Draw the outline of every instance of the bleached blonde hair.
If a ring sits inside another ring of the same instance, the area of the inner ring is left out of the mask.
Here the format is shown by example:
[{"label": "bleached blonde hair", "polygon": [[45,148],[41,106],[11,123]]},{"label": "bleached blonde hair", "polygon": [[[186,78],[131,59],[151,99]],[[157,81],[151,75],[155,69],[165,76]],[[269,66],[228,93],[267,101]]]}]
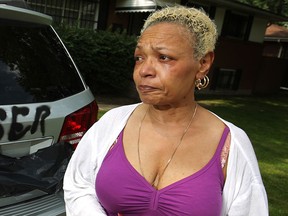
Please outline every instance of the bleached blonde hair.
[{"label": "bleached blonde hair", "polygon": [[159,23],[166,22],[178,24],[182,26],[187,29],[190,34],[192,41],[192,47],[194,50],[194,57],[198,59],[202,58],[209,52],[214,51],[217,38],[217,29],[214,23],[203,10],[177,5],[178,6],[170,6],[154,12],[151,14],[149,16],[145,22],[141,31],[140,38],[142,34],[148,27]]}]

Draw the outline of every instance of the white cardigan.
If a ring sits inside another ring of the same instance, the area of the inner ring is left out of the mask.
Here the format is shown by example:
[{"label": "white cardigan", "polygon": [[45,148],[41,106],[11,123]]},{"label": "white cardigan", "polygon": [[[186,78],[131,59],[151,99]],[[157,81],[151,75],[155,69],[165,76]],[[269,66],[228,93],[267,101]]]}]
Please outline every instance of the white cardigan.
[{"label": "white cardigan", "polygon": [[[125,106],[116,108],[109,111],[97,122],[93,125],[83,137],[71,159],[65,174],[64,181],[64,195],[66,206],[66,212],[67,216],[102,216],[106,215],[98,200],[95,190],[95,179],[102,162],[109,149],[125,125],[130,115],[139,104]],[[223,201],[222,216],[268,216],[268,204],[266,192],[262,181],[256,157],[253,148],[249,139],[244,131],[230,123],[221,119],[230,129],[231,135],[231,141],[226,180],[223,193]]]}]

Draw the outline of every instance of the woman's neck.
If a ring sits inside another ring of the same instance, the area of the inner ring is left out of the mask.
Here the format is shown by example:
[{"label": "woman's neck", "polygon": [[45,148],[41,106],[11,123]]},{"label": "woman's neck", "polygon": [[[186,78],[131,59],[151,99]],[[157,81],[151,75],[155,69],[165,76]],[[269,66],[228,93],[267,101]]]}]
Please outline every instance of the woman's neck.
[{"label": "woman's neck", "polygon": [[171,106],[167,105],[165,106],[151,105],[147,105],[147,114],[153,124],[169,125],[173,126],[173,125],[177,126],[182,125],[186,125],[190,118],[193,114],[196,108],[196,101],[191,101],[191,102],[181,106]]}]

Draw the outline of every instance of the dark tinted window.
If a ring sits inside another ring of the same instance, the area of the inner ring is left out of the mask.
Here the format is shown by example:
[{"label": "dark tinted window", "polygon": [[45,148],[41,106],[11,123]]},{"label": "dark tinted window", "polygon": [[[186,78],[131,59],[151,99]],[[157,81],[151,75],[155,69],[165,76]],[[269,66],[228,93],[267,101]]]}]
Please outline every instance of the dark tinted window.
[{"label": "dark tinted window", "polygon": [[81,79],[68,55],[52,29],[48,26],[0,20],[0,104],[13,104],[26,103],[45,102],[58,100],[67,97],[84,90],[84,86]]},{"label": "dark tinted window", "polygon": [[247,15],[243,14],[239,14],[235,12],[231,11],[226,11],[224,21],[222,30],[221,34],[223,37],[227,37],[244,40],[248,40],[252,24],[253,18],[252,16]]}]

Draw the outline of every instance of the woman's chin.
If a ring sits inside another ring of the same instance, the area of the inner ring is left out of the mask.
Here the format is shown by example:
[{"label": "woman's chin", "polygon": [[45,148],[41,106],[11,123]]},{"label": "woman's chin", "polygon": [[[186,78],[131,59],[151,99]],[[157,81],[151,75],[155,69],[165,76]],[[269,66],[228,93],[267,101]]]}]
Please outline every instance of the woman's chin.
[{"label": "woman's chin", "polygon": [[140,95],[140,99],[143,103],[151,105],[160,105],[161,104],[159,100],[159,99],[148,97],[141,97]]},{"label": "woman's chin", "polygon": [[140,100],[145,104],[150,105],[157,107],[160,107],[165,106],[163,107],[169,106],[169,103],[166,102],[161,100],[158,98],[149,98],[143,97],[141,98],[140,96]]}]

